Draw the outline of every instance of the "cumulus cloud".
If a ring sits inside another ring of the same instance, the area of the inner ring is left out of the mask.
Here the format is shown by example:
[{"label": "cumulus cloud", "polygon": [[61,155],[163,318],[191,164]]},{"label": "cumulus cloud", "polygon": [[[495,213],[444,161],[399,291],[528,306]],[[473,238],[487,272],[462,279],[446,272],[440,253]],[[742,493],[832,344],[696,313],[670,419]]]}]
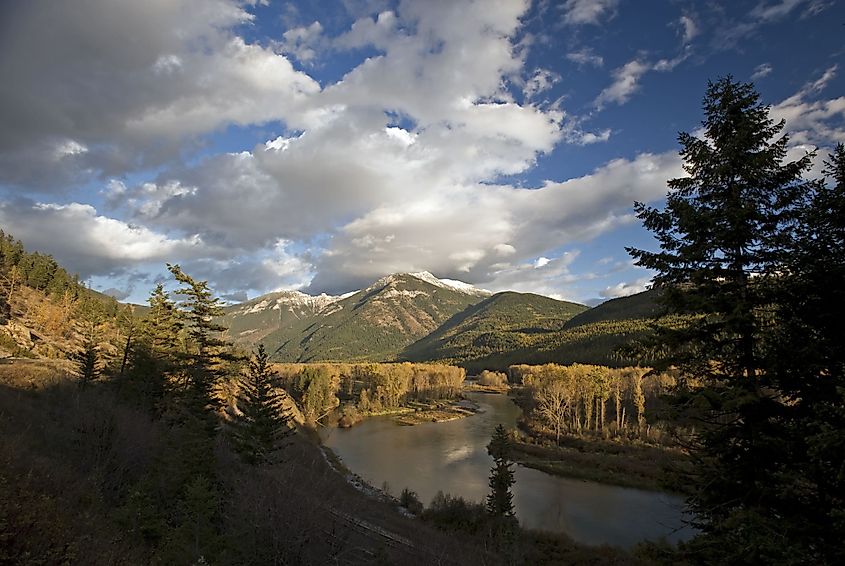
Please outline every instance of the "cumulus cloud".
[{"label": "cumulus cloud", "polygon": [[579,143],[582,145],[589,145],[594,143],[605,142],[610,138],[611,133],[611,129],[605,129],[597,133],[591,132],[585,132],[580,135]]},{"label": "cumulus cloud", "polygon": [[293,28],[288,30],[283,33],[283,39],[281,46],[283,52],[291,54],[298,60],[303,63],[311,63],[317,55],[317,51],[324,42],[323,33],[323,28],[319,21],[314,21],[310,25]]},{"label": "cumulus cloud", "polygon": [[[168,230],[202,234],[208,241],[240,246],[264,246],[276,237],[305,239],[376,211],[417,202],[424,208],[424,203],[436,201],[444,191],[526,171],[541,153],[551,151],[563,137],[562,112],[550,106],[515,103],[504,86],[505,79],[520,70],[523,62],[510,40],[527,5],[521,1],[496,3],[496,7],[448,2],[441,5],[409,4],[406,12],[360,19],[352,28],[386,26],[390,34],[365,33],[355,43],[370,42],[384,54],[370,58],[310,100],[299,120],[304,130],[300,135],[278,138],[247,152],[211,157],[191,167],[170,168],[157,181],[120,192],[120,199],[136,218]],[[533,73],[529,87],[535,94],[557,80],[551,73]],[[406,29],[416,29],[416,35],[408,36]]]},{"label": "cumulus cloud", "polygon": [[561,80],[561,76],[558,74],[546,69],[537,69],[531,77],[527,80],[523,89],[524,99],[530,101],[537,95],[546,92]]},{"label": "cumulus cloud", "polygon": [[424,199],[381,207],[345,225],[327,245],[325,253],[315,259],[316,276],[310,287],[314,291],[341,292],[358,287],[386,273],[427,269],[439,276],[463,280],[495,289],[518,279],[514,274],[535,268],[537,257],[550,257],[556,248],[587,241],[607,231],[633,221],[629,208],[634,200],[653,201],[665,194],[665,179],[681,175],[680,162],[674,151],[664,154],[643,154],[631,160],[616,159],[585,176],[559,183],[549,182],[537,189],[518,189],[505,185],[452,185],[435,188]]},{"label": "cumulus cloud", "polygon": [[[237,1],[120,3],[91,0],[62,21],[66,10],[13,9],[22,31],[0,36],[3,47],[34,50],[34,71],[2,59],[4,75],[17,80],[1,91],[3,119],[14,127],[0,132],[0,174],[5,182],[50,185],[58,180],[103,178],[97,208],[84,204],[43,204],[13,200],[0,206],[0,222],[33,248],[52,252],[84,275],[128,274],[165,261],[179,261],[191,273],[211,280],[218,291],[234,298],[279,287],[345,293],[390,272],[427,270],[495,290],[512,289],[562,296],[590,274],[571,272],[580,244],[632,221],[630,203],[662,198],[666,179],[683,174],[675,151],[612,160],[580,178],[521,187],[510,177],[527,171],[562,142],[583,145],[609,140],[611,129],[590,130],[543,96],[562,79],[547,69],[526,67],[526,43],[520,34],[529,2],[409,2],[392,9],[380,2],[348,2],[357,20],[331,38],[321,24],[300,22],[275,45],[247,43],[236,31],[252,21],[246,4]],[[829,125],[842,116],[842,100],[820,98],[838,70],[834,67],[772,110],[788,118],[796,142],[841,137],[841,128]],[[675,58],[658,60],[643,55],[612,72],[614,81],[596,100],[597,106],[628,101],[646,73],[672,70],[688,56],[686,50]],[[222,127],[282,121],[252,150],[196,156],[194,142]],[[306,68],[318,68],[324,51],[364,50],[368,56],[337,80],[322,86],[289,62],[291,56]],[[617,2],[569,2],[563,5],[572,25],[604,21],[615,13]],[[601,66],[603,59],[587,49],[566,55],[575,64]],[[141,179],[120,173],[155,165],[155,175]],[[38,30],[56,28],[56,37],[39,38]],[[129,36],[138,38],[137,45],[122,45]]]},{"label": "cumulus cloud", "polygon": [[64,205],[36,203],[22,200],[0,204],[0,222],[8,231],[27,243],[28,247],[52,254],[66,263],[84,279],[92,275],[124,273],[140,263],[163,263],[167,261],[177,261],[197,255],[222,256],[226,251],[206,246],[199,237],[172,238],[143,226],[135,225],[98,214],[94,207],[86,204],[74,203]]},{"label": "cumulus cloud", "polygon": [[126,172],[168,162],[188,148],[184,142],[230,124],[246,125],[275,120],[295,121],[305,100],[320,89],[318,83],[303,73],[296,71],[285,57],[259,45],[247,43],[232,30],[252,22],[252,16],[238,0],[177,0],[165,2],[116,2],[112,0],[93,0],[79,4],[35,0],[22,3],[2,3],[0,21],[8,22],[0,36],[0,74],[5,82],[0,97],[0,181],[45,190],[87,181],[97,175],[116,176]]},{"label": "cumulus cloud", "polygon": [[623,104],[628,101],[633,94],[639,89],[639,82],[642,76],[647,72],[653,69],[652,65],[639,59],[635,59],[627,63],[623,66],[613,71],[613,83],[601,91],[594,103],[597,108],[602,108],[609,103],[613,102],[619,104]]}]

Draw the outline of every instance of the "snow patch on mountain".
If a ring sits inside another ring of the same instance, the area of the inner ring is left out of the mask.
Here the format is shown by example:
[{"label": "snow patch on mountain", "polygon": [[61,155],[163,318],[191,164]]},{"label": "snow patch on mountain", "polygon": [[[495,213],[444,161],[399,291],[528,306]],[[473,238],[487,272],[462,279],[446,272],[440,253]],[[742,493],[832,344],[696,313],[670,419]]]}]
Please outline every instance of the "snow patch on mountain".
[{"label": "snow patch on mountain", "polygon": [[235,313],[241,315],[255,314],[268,310],[279,310],[286,309],[293,313],[297,309],[307,309],[316,312],[321,312],[329,306],[345,298],[350,295],[332,296],[324,293],[317,296],[313,296],[299,291],[283,291],[274,293],[257,298],[255,303],[245,305]]},{"label": "snow patch on mountain", "polygon": [[488,296],[494,294],[487,290],[478,288],[468,283],[456,280],[448,279],[441,279],[436,277],[428,271],[409,273],[408,275],[441,288],[446,288],[464,293],[469,295]]}]

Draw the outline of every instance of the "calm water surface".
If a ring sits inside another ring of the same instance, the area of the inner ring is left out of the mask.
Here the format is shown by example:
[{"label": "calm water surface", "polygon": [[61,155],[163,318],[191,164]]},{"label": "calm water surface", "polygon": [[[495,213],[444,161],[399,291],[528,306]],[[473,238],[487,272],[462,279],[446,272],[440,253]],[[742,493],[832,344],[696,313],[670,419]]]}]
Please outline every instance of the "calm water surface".
[{"label": "calm water surface", "polygon": [[[471,392],[469,397],[481,405],[483,412],[471,417],[443,423],[428,423],[415,426],[400,426],[388,417],[371,418],[350,429],[324,428],[322,435],[324,443],[340,456],[348,468],[375,486],[389,485],[392,493],[397,494],[405,487],[415,491],[426,505],[440,491],[482,502],[488,492],[487,482],[492,461],[485,449],[495,427],[499,422],[512,429],[521,410],[506,396]],[[689,538],[693,532],[684,523],[683,503],[680,498],[665,494],[558,477],[517,465],[515,472],[514,501],[518,518],[524,527],[566,532],[579,542],[629,547],[643,540],[663,537],[673,542]]]}]

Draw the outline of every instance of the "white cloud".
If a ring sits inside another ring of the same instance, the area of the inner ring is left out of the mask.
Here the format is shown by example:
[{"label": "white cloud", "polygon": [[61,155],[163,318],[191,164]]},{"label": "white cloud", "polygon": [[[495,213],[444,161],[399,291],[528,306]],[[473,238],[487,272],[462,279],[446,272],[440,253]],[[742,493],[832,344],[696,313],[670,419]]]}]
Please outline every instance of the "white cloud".
[{"label": "white cloud", "polygon": [[690,43],[699,33],[698,27],[694,20],[689,15],[682,15],[678,22],[682,31],[683,37],[683,43],[686,44]]},{"label": "white cloud", "polygon": [[560,75],[546,69],[537,69],[531,77],[527,80],[523,89],[523,93],[526,100],[530,101],[537,95],[547,91],[562,79]]},{"label": "white cloud", "polygon": [[614,80],[612,84],[601,91],[594,103],[597,108],[602,108],[607,104],[613,102],[619,104],[623,104],[628,101],[633,94],[639,89],[639,81],[642,76],[653,68],[652,64],[636,59],[627,63],[623,66],[613,71],[612,75]]},{"label": "white cloud", "polygon": [[0,223],[11,233],[25,242],[29,248],[53,254],[86,279],[89,275],[125,272],[140,263],[178,261],[197,254],[206,255],[220,254],[221,250],[207,247],[198,236],[172,238],[145,227],[131,224],[101,215],[90,205],[74,203],[64,205],[37,203],[18,202],[0,204]]},{"label": "white cloud", "polygon": [[818,96],[837,75],[838,65],[832,65],[819,78],[806,84],[794,95],[771,107],[771,117],[776,120],[786,120],[786,128],[793,144],[808,144],[818,146],[830,146],[840,142],[845,142],[845,128],[842,123],[845,118],[845,96],[828,99],[817,99]]},{"label": "white cloud", "polygon": [[298,60],[303,63],[309,63],[313,61],[317,55],[317,51],[323,41],[323,27],[319,21],[315,21],[308,26],[303,26],[287,30],[283,33],[282,52],[291,54]]},{"label": "white cloud", "polygon": [[595,143],[604,142],[608,141],[610,137],[611,133],[611,129],[606,129],[597,133],[589,132],[585,132],[581,134],[579,142],[582,145],[587,145]]},{"label": "white cloud", "polygon": [[[126,172],[165,163],[188,148],[194,138],[231,124],[245,125],[277,120],[295,121],[307,99],[320,91],[318,83],[294,69],[286,58],[259,44],[249,44],[233,32],[234,27],[250,23],[253,17],[239,0],[174,0],[166,2],[116,2],[112,0],[93,0],[79,4],[33,0],[13,7],[6,2],[0,10],[0,20],[15,22],[0,33],[0,73],[5,83],[0,95],[0,182],[25,185],[43,191],[89,180],[96,175],[118,176]],[[64,151],[69,140],[86,151]],[[55,150],[63,151],[62,159],[55,159]]]},{"label": "white cloud", "polygon": [[604,63],[603,57],[594,53],[590,48],[584,48],[577,51],[567,53],[566,58],[580,66],[590,65],[596,67],[602,67]]},{"label": "white cloud", "polygon": [[[589,144],[608,140],[611,130],[584,131],[555,104],[533,101],[559,78],[542,69],[526,74],[524,48],[516,45],[528,1],[401,3],[394,13],[363,7],[367,14],[337,38],[311,24],[288,37],[303,54],[313,39],[327,49],[371,47],[377,52],[324,89],[284,56],[235,36],[232,26],[250,22],[243,4],[217,0],[203,5],[177,37],[162,31],[170,4],[159,13],[137,6],[140,46],[113,55],[105,48],[130,34],[122,25],[108,33],[96,25],[92,43],[102,49],[117,85],[110,98],[93,92],[90,100],[72,90],[65,95],[84,110],[72,135],[61,129],[70,109],[57,104],[58,118],[49,114],[33,122],[18,151],[35,145],[54,159],[57,148],[65,148],[60,159],[74,175],[104,175],[103,196],[117,218],[107,218],[87,205],[3,205],[3,219],[34,248],[53,252],[82,273],[106,274],[153,262],[181,261],[189,271],[232,293],[292,286],[332,292],[349,291],[389,272],[422,270],[491,287],[561,294],[576,280],[568,269],[577,253],[560,251],[634,220],[629,209],[633,200],[650,201],[663,197],[666,179],[682,174],[675,152],[614,160],[583,177],[527,189],[514,187],[506,176],[528,170],[559,143]],[[228,125],[260,123],[283,119],[286,129],[248,151],[217,155],[159,168],[158,179],[132,184],[119,172],[172,159],[173,145]],[[675,60],[630,62],[620,74],[634,75],[633,83],[607,96],[609,101],[628,100],[643,72],[673,67]],[[90,62],[71,52],[57,58],[78,68],[82,82],[98,87]],[[23,113],[44,110],[54,93],[34,101]],[[17,154],[4,151],[0,132],[0,168]],[[526,100],[520,104],[511,93],[514,86],[525,88]],[[597,18],[610,17],[616,3],[605,3]],[[58,35],[73,44],[74,33],[60,29]],[[193,3],[173,3],[190,14]],[[97,104],[102,107],[102,122],[95,121]],[[76,243],[60,235],[78,232]],[[106,167],[102,148],[114,161]],[[204,46],[193,51],[187,38]],[[41,235],[33,226],[50,225]],[[41,29],[31,22],[24,29]]]},{"label": "white cloud", "polygon": [[535,269],[538,269],[548,265],[551,260],[549,258],[541,256],[535,260],[534,265]]},{"label": "white cloud", "polygon": [[313,291],[341,292],[358,287],[386,273],[427,269],[441,277],[456,278],[497,290],[517,279],[514,273],[524,274],[526,265],[533,270],[538,257],[552,258],[555,249],[585,241],[634,220],[629,210],[635,200],[652,201],[665,195],[665,180],[682,174],[679,158],[671,152],[659,155],[643,154],[632,160],[614,160],[589,175],[561,183],[548,182],[538,189],[518,189],[504,185],[445,185],[428,192],[425,197],[380,207],[345,225],[326,246],[326,252],[315,260],[316,277],[312,285]]},{"label": "white cloud", "polygon": [[640,87],[639,81],[649,71],[664,72],[671,71],[688,58],[690,53],[688,50],[684,50],[681,54],[671,59],[661,59],[653,63],[640,58],[632,60],[612,72],[613,83],[601,91],[594,102],[596,108],[601,109],[609,103],[625,104]]},{"label": "white cloud", "polygon": [[649,277],[644,277],[632,282],[621,282],[616,285],[607,287],[600,292],[600,296],[603,298],[610,299],[628,296],[645,291],[650,287],[651,281]]},{"label": "white cloud", "polygon": [[767,76],[772,72],[773,68],[771,64],[767,63],[763,63],[754,68],[751,77],[751,81],[756,81]]},{"label": "white cloud", "polygon": [[566,0],[562,8],[564,12],[564,20],[567,24],[574,25],[592,24],[596,25],[600,23],[605,17],[609,18],[614,16],[619,3],[619,0]]}]

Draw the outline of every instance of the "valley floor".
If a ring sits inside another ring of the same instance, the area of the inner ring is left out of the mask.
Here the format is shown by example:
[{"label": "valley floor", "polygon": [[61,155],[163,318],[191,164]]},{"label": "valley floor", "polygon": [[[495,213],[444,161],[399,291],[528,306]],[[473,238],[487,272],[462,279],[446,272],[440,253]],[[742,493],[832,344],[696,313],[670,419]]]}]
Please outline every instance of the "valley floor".
[{"label": "valley floor", "polygon": [[[35,362],[0,364],[0,563],[136,564],[184,562],[195,550],[195,537],[209,529],[213,540],[205,560],[212,564],[498,564],[504,560],[483,536],[438,530],[425,522],[399,513],[395,502],[366,495],[332,467],[317,444],[304,435],[297,435],[276,465],[248,466],[231,450],[223,434],[215,441],[212,465],[219,516],[211,525],[192,520],[194,510],[181,508],[187,531],[164,528],[168,517],[156,517],[156,502],[137,498],[146,490],[164,489],[174,473],[184,473],[178,466],[179,454],[172,450],[181,437],[165,423],[123,399],[115,383],[100,383],[80,391],[65,368]],[[517,563],[546,564],[626,564],[636,560],[622,551],[583,547],[562,536],[523,533]]]}]

